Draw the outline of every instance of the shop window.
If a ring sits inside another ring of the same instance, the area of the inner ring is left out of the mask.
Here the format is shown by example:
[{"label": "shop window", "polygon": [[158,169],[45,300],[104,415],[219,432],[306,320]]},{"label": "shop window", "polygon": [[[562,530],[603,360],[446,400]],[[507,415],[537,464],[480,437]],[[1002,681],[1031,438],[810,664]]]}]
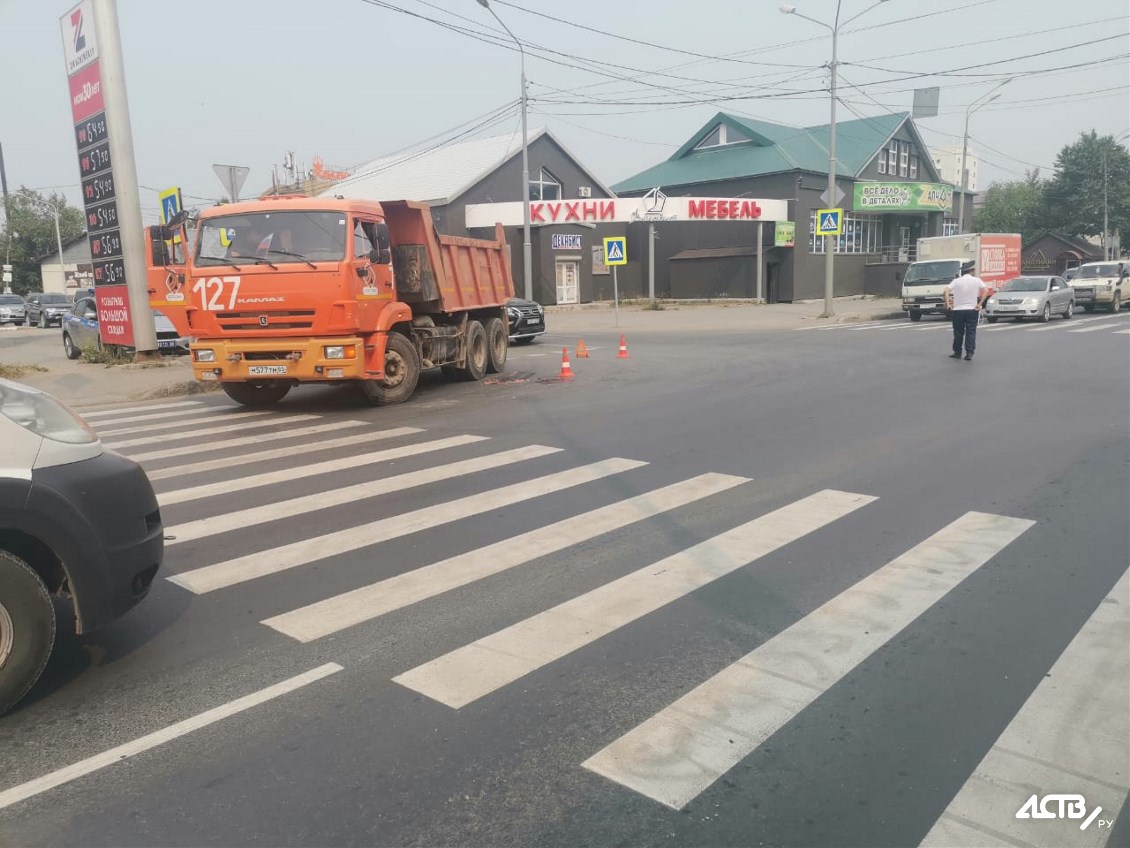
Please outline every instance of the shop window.
[{"label": "shop window", "polygon": [[919,161],[919,157],[916,155],[911,155],[909,161],[909,179],[918,179]]},{"label": "shop window", "polygon": [[562,196],[562,184],[548,169],[543,167],[536,178],[530,178],[530,199],[534,201],[560,200]]},{"label": "shop window", "polygon": [[945,217],[943,221],[942,232],[942,236],[950,236],[959,234],[958,221],[956,218]]}]

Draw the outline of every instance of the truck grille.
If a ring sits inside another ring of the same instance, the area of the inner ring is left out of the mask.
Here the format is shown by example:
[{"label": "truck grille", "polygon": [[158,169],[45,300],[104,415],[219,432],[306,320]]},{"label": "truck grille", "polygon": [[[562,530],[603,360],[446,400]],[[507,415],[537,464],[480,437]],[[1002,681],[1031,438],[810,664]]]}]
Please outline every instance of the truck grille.
[{"label": "truck grille", "polygon": [[258,330],[263,331],[283,329],[311,329],[316,310],[298,310],[219,312],[215,314],[222,328],[230,330]]}]

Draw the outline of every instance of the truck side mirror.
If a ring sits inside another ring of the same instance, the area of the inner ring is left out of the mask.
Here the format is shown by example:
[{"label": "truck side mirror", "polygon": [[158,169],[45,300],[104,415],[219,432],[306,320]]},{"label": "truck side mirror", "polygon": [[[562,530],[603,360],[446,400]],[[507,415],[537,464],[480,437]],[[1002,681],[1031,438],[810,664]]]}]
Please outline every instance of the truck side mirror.
[{"label": "truck side mirror", "polygon": [[370,251],[369,258],[371,262],[378,264],[388,264],[391,260],[391,250],[386,246],[385,248],[375,248]]}]

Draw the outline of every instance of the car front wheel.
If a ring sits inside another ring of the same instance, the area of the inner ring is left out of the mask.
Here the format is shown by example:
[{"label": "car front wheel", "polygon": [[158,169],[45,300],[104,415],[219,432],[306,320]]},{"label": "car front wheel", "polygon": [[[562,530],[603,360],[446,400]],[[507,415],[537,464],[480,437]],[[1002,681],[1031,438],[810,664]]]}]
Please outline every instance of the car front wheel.
[{"label": "car front wheel", "polygon": [[1050,303],[1045,303],[1045,305],[1040,316],[1040,322],[1046,323],[1051,320],[1052,312]]},{"label": "car front wheel", "polygon": [[69,333],[64,330],[63,337],[63,344],[66,357],[71,360],[77,360],[81,355],[81,351],[74,343]]},{"label": "car front wheel", "polygon": [[1069,319],[1073,316],[1074,310],[1074,302],[1070,301],[1067,306],[1066,310],[1064,311],[1063,316],[1065,319]]}]

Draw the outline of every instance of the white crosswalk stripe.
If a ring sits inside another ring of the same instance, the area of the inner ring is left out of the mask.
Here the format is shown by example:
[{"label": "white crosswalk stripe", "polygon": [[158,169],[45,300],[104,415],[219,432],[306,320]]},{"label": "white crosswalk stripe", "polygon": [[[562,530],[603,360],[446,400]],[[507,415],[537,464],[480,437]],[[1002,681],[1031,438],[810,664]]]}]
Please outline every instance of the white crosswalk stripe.
[{"label": "white crosswalk stripe", "polygon": [[1089,327],[1074,329],[1067,331],[1073,333],[1082,333],[1109,330],[1122,327],[1126,321],[1116,318],[1107,323],[1096,324]]},{"label": "white crosswalk stripe", "polygon": [[169,430],[182,430],[186,432],[194,432],[196,428],[202,424],[207,425],[223,422],[234,423],[253,418],[278,414],[269,410],[263,411],[223,410],[177,420],[154,423],[133,424],[126,427],[114,427],[110,429],[95,428],[101,438],[126,436],[137,433],[150,433]]},{"label": "white crosswalk stripe", "polygon": [[164,492],[157,497],[161,507],[280,483],[312,476],[350,469],[372,464],[485,441],[485,436],[461,435],[366,453],[349,455],[306,465],[294,465],[274,471],[218,482]]},{"label": "white crosswalk stripe", "polygon": [[798,501],[644,568],[540,614],[395,677],[396,682],[454,708],[460,708],[529,673],[768,554],[876,500],[868,496],[828,490]]},{"label": "white crosswalk stripe", "polygon": [[[345,420],[285,430],[267,434],[259,434],[216,441],[210,440],[206,443],[177,444],[177,446],[139,453],[127,452],[131,459],[142,463],[204,453],[210,455],[220,451],[251,445],[258,445],[269,439],[272,444],[282,441],[286,441],[364,425],[364,422]],[[183,438],[190,438],[201,435],[197,432],[186,434]],[[316,441],[320,447],[331,447],[328,442]],[[114,450],[122,450],[122,445],[114,445]],[[169,436],[168,440],[178,440],[177,436]],[[272,423],[279,424],[279,418]]]},{"label": "white crosswalk stripe", "polygon": [[[368,445],[376,441],[421,433],[423,429],[411,427],[403,427],[382,431],[367,431],[333,439],[317,439],[308,443],[238,454],[238,456],[199,461],[147,472],[149,479],[155,481],[188,475],[274,459],[359,445]],[[346,421],[333,424],[332,429],[365,426],[363,421]],[[308,435],[317,435],[331,430],[331,425],[317,428],[304,428]],[[292,436],[292,432],[279,434],[275,437]]]},{"label": "white crosswalk stripe", "polygon": [[525,533],[266,620],[264,624],[303,642],[311,641],[570,547],[620,528],[647,519],[748,482],[748,478],[719,474],[707,474],[560,521]]},{"label": "white crosswalk stripe", "polygon": [[1091,317],[1081,318],[1064,321],[1052,322],[1028,328],[1030,332],[1044,332],[1056,330],[1066,330],[1079,327],[1080,325],[1109,320],[1109,316],[1093,316]]},{"label": "white crosswalk stripe", "polygon": [[1087,820],[1017,819],[1016,813],[1037,787],[1069,787],[1084,797],[1089,821],[1099,812],[1104,818],[1115,819],[1126,798],[1126,741],[1130,734],[1125,678],[1118,673],[1130,666],[1130,572],[1126,572],[1070,643],[927,834],[920,846],[985,845],[986,834],[1002,835],[1001,845],[1063,845],[1100,847],[1106,844],[1110,829],[1081,827]]},{"label": "white crosswalk stripe", "polygon": [[672,808],[682,809],[826,691],[1035,523],[1031,521],[971,511],[795,623],[585,761],[584,767]]},{"label": "white crosswalk stripe", "polygon": [[[647,465],[643,462],[618,458],[598,462],[425,508],[332,533],[313,537],[284,546],[192,570],[169,578],[173,582],[198,594],[216,590],[403,536],[579,485]],[[555,452],[560,449],[542,448],[546,452]]]},{"label": "white crosswalk stripe", "polygon": [[200,407],[208,405],[202,401],[194,400],[167,402],[149,405],[89,411],[81,411],[81,415],[86,419],[115,418],[119,416],[135,413],[142,413],[164,411],[174,408],[183,407]]},{"label": "white crosswalk stripe", "polygon": [[[108,417],[104,423],[108,426],[115,426],[143,421],[153,421],[174,418],[181,420],[187,420],[199,415],[223,410],[228,408],[210,405],[199,404],[190,408],[171,411],[154,412],[138,415],[127,415],[123,417]],[[95,426],[101,426],[103,421],[94,421]],[[227,411],[235,412],[233,408]]]},{"label": "white crosswalk stripe", "polygon": [[243,529],[268,522],[297,516],[374,497],[528,460],[560,452],[561,448],[533,445],[402,474],[245,509],[226,512],[219,515],[174,526],[167,531],[173,538],[169,540],[170,546],[226,532]]},{"label": "white crosswalk stripe", "polygon": [[[269,417],[248,423],[233,423],[215,427],[208,427],[193,430],[189,433],[183,434],[172,433],[121,440],[114,439],[106,440],[105,444],[116,450],[131,447],[169,442],[188,437],[194,438],[244,430],[275,427],[296,422],[313,420],[320,417],[313,414],[304,414],[279,417]],[[258,437],[259,440],[270,438],[272,434],[265,434]]]}]

